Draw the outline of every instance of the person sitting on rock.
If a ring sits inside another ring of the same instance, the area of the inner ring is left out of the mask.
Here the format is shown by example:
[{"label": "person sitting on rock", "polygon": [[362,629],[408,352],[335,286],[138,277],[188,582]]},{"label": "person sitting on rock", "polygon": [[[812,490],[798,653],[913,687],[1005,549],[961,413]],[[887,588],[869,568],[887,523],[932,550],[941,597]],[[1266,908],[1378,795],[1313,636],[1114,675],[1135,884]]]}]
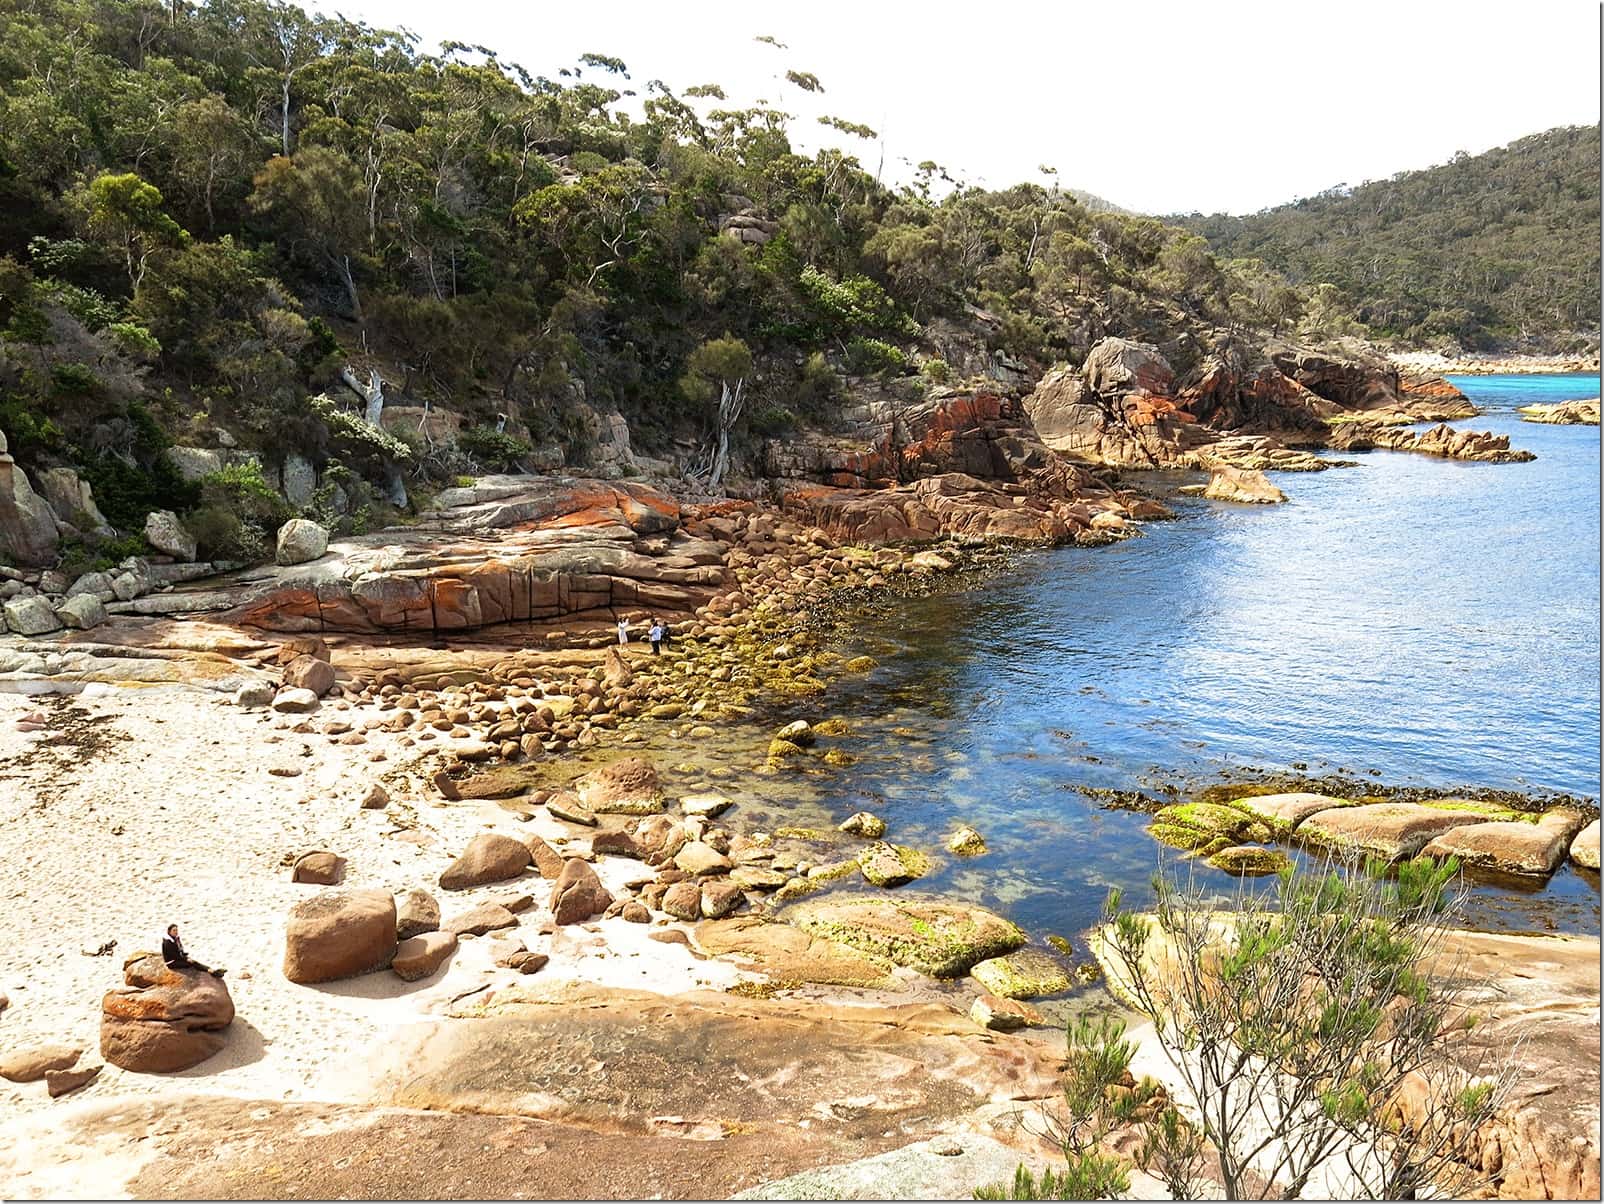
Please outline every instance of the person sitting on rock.
[{"label": "person sitting on rock", "polygon": [[630,623],[628,616],[626,615],[619,619],[617,624],[618,644],[623,647],[629,643]]},{"label": "person sitting on rock", "polygon": [[189,958],[180,940],[178,926],[173,924],[168,926],[165,937],[162,941],[162,956],[167,967],[175,969],[194,969],[207,972],[220,979],[227,972],[223,969],[210,967]]},{"label": "person sitting on rock", "polygon": [[651,621],[648,637],[653,655],[659,655],[665,632],[663,624],[654,617]]}]

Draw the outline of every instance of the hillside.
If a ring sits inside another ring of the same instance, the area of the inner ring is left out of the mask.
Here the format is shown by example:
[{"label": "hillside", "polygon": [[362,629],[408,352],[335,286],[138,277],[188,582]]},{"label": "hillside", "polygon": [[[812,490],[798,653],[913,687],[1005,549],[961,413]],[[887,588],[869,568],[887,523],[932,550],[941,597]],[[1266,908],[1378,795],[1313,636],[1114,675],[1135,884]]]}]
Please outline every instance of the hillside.
[{"label": "hillside", "polygon": [[1477,156],[1457,155],[1451,162],[1353,188],[1335,190],[1246,217],[1193,215],[1175,220],[1202,234],[1222,259],[1258,259],[1299,286],[1334,285],[1342,299],[1377,336],[1430,349],[1571,351],[1597,340],[1600,281],[1600,147],[1598,126],[1556,128]]}]

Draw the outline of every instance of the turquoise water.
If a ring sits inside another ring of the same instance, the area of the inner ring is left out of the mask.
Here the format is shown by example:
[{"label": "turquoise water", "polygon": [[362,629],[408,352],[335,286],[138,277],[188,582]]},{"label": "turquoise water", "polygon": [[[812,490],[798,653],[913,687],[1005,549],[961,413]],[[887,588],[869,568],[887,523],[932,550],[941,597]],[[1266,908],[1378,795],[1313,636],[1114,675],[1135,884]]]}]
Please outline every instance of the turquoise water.
[{"label": "turquoise water", "polygon": [[[1358,455],[1359,466],[1312,474],[1272,474],[1291,499],[1279,507],[1242,507],[1177,496],[1178,522],[1146,525],[1143,537],[1106,549],[1064,549],[1020,556],[1005,573],[970,591],[891,604],[866,618],[870,635],[851,644],[876,654],[882,668],[829,706],[859,722],[862,759],[822,800],[836,819],[864,807],[888,819],[894,837],[934,846],[960,822],[984,833],[993,852],[971,863],[950,859],[928,885],[984,899],[1038,930],[1074,932],[1092,922],[1109,884],[1143,895],[1160,855],[1139,814],[1103,809],[1074,789],[1079,785],[1158,792],[1164,783],[1272,770],[1351,774],[1391,784],[1599,794],[1599,429],[1521,423],[1515,405],[1596,395],[1597,377],[1552,376],[1455,379],[1486,413],[1461,425],[1504,433],[1539,457],[1527,465],[1466,464],[1386,451]],[[1563,868],[1543,891],[1476,886],[1470,920],[1494,926],[1598,931],[1598,878]]]}]

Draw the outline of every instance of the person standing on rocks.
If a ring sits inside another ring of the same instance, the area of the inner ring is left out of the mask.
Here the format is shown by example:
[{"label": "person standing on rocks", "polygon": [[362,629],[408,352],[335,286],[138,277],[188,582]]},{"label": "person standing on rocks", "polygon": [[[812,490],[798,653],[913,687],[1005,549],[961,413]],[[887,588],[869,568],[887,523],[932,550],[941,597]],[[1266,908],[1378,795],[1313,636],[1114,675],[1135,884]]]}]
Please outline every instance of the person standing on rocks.
[{"label": "person standing on rocks", "polygon": [[618,644],[625,647],[629,642],[629,637],[631,625],[628,616],[626,615],[619,618],[617,625]]},{"label": "person standing on rocks", "polygon": [[648,637],[653,655],[660,655],[661,647],[665,634],[664,625],[654,617],[651,621]]},{"label": "person standing on rocks", "polygon": [[207,972],[220,979],[227,972],[223,969],[210,967],[189,958],[180,940],[178,926],[173,924],[168,926],[165,937],[162,941],[162,956],[167,967],[175,969],[194,969]]}]

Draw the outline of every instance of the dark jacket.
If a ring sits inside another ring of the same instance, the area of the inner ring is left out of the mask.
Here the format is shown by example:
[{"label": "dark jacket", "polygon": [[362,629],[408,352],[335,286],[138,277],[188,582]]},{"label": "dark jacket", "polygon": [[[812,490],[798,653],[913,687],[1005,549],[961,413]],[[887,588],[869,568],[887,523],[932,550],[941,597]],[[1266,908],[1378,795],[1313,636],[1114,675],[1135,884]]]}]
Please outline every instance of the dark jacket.
[{"label": "dark jacket", "polygon": [[188,958],[180,942],[172,937],[164,937],[162,941],[162,956],[165,964],[171,967],[181,967],[188,964]]}]

